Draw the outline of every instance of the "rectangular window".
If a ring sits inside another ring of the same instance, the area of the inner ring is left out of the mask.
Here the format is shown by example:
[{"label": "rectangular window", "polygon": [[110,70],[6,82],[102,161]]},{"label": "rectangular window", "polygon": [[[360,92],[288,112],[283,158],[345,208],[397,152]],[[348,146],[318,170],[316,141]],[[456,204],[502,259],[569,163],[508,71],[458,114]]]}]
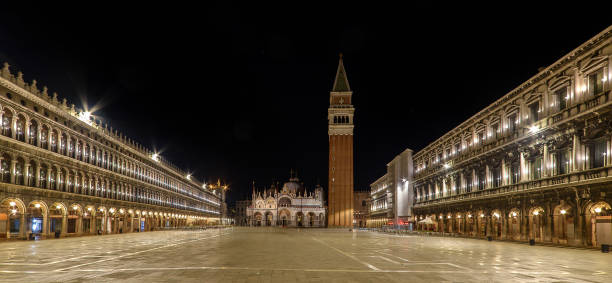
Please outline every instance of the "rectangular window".
[{"label": "rectangular window", "polygon": [[539,102],[534,102],[536,103],[533,103],[528,106],[529,108],[530,117],[529,117],[531,122],[537,122],[539,119]]},{"label": "rectangular window", "polygon": [[531,174],[532,180],[537,180],[541,178],[541,172],[542,158],[540,157],[536,157],[535,159],[531,161]]},{"label": "rectangular window", "polygon": [[492,171],[493,175],[493,187],[497,187],[501,186],[501,168],[499,167],[495,168],[494,167]]},{"label": "rectangular window", "polygon": [[593,143],[589,145],[589,160],[590,168],[597,168],[602,167],[605,165],[604,161],[607,154],[606,145],[606,140],[601,140]]},{"label": "rectangular window", "polygon": [[496,123],[491,126],[492,135],[496,137],[494,138],[498,138],[499,136],[499,125],[500,124]]},{"label": "rectangular window", "polygon": [[473,184],[473,179],[471,178],[472,176],[470,173],[469,177],[466,177],[466,192],[471,192]]},{"label": "rectangular window", "polygon": [[588,76],[588,86],[589,94],[593,95],[597,95],[603,92],[603,72],[602,70],[598,70]]},{"label": "rectangular window", "polygon": [[455,154],[458,154],[461,150],[460,143],[456,143],[458,144],[455,144]]},{"label": "rectangular window", "polygon": [[520,179],[520,163],[516,162],[517,163],[513,163],[511,167],[511,175],[510,177],[513,185],[514,184],[519,183]]},{"label": "rectangular window", "polygon": [[559,106],[558,110],[563,110],[565,109],[567,105],[567,101],[569,97],[568,90],[567,92],[567,87],[562,87],[554,92],[557,105]]},{"label": "rectangular window", "polygon": [[484,190],[485,186],[486,178],[486,174],[485,170],[480,170],[478,174],[478,189],[480,190]]},{"label": "rectangular window", "polygon": [[460,191],[461,187],[461,180],[460,176],[456,176],[456,178],[454,178],[455,184],[455,189],[456,191]]},{"label": "rectangular window", "polygon": [[508,131],[509,133],[513,133],[516,131],[517,127],[517,119],[516,114],[511,114],[513,115],[508,116]]},{"label": "rectangular window", "polygon": [[482,145],[484,142],[484,131],[482,131],[477,134],[478,140],[478,145]]},{"label": "rectangular window", "polygon": [[446,151],[446,156],[448,159],[451,155],[451,150],[449,147]]},{"label": "rectangular window", "polygon": [[555,170],[557,174],[565,174],[569,173],[569,158],[570,154],[569,151],[565,150],[560,152],[556,154],[556,166]]}]

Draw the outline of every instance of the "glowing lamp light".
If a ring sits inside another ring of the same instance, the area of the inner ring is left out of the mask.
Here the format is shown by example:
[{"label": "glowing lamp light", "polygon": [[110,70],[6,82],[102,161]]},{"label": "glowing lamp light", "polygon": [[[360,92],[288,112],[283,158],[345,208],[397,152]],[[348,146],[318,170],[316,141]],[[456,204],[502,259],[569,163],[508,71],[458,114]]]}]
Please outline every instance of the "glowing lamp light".
[{"label": "glowing lamp light", "polygon": [[125,210],[124,212],[124,209],[121,209],[118,211],[122,214],[124,214]]},{"label": "glowing lamp light", "polygon": [[596,209],[594,210],[596,213],[600,213],[601,212],[601,208],[600,207],[596,207],[598,208],[594,208]]},{"label": "glowing lamp light", "polygon": [[516,212],[512,212],[512,216],[515,217],[517,216],[517,213]]},{"label": "glowing lamp light", "polygon": [[535,125],[533,127],[532,125],[529,129],[530,132],[533,133],[537,132],[539,129],[539,127]]},{"label": "glowing lamp light", "polygon": [[87,210],[90,211],[93,209],[90,207],[88,207]]},{"label": "glowing lamp light", "polygon": [[499,218],[499,214],[498,213],[494,213],[493,216],[497,218]]},{"label": "glowing lamp light", "polygon": [[534,210],[533,215],[537,215],[535,216],[539,215],[539,211],[535,211]]},{"label": "glowing lamp light", "polygon": [[469,219],[470,218],[473,216],[470,214],[467,215]]},{"label": "glowing lamp light", "polygon": [[73,206],[73,210],[78,210],[78,206],[74,205],[76,206]]},{"label": "glowing lamp light", "polygon": [[114,213],[115,209],[114,208],[112,208],[108,210],[110,211],[108,212]]},{"label": "glowing lamp light", "polygon": [[187,174],[186,177],[186,179],[191,180],[191,174]]},{"label": "glowing lamp light", "polygon": [[461,215],[458,215],[457,218],[461,218]]},{"label": "glowing lamp light", "polygon": [[560,213],[563,215],[567,214],[566,213],[566,210],[562,209],[561,211],[560,209]]},{"label": "glowing lamp light", "polygon": [[444,168],[447,169],[451,168],[450,167],[450,165],[448,164],[444,164]]},{"label": "glowing lamp light", "polygon": [[153,153],[151,157],[154,161],[159,162],[159,155],[157,153]]},{"label": "glowing lamp light", "polygon": [[40,208],[41,205],[38,203],[37,202],[34,206],[36,207],[34,208]]},{"label": "glowing lamp light", "polygon": [[12,209],[11,212],[12,214],[16,214],[17,212],[17,210],[16,209]]},{"label": "glowing lamp light", "polygon": [[56,209],[61,209],[61,207],[62,206],[58,205],[57,204]]},{"label": "glowing lamp light", "polygon": [[480,217],[484,217],[484,214],[480,214]]},{"label": "glowing lamp light", "polygon": [[11,206],[11,207],[16,205],[16,203],[12,201],[8,204]]},{"label": "glowing lamp light", "polygon": [[91,117],[91,112],[87,111],[86,111],[79,113],[78,118],[78,119],[90,125],[92,124]]},{"label": "glowing lamp light", "polygon": [[449,219],[452,217],[450,215],[446,217]]}]

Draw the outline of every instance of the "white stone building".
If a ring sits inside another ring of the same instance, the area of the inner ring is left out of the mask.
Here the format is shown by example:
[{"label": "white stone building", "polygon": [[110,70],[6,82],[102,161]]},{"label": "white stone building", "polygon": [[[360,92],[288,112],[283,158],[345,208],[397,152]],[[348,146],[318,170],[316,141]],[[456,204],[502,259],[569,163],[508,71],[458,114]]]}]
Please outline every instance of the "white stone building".
[{"label": "white stone building", "polygon": [[309,193],[297,177],[292,177],[288,182],[284,183],[280,192],[274,184],[269,188],[262,191],[253,190],[252,202],[247,209],[247,218],[250,226],[274,226],[297,227],[325,227],[326,210],[323,199],[323,188],[317,185],[317,187]]}]

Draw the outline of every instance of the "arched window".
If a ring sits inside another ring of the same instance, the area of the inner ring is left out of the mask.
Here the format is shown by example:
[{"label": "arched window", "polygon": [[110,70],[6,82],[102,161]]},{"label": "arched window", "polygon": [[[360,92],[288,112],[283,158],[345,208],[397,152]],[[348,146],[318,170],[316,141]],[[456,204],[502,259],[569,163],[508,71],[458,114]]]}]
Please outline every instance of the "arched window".
[{"label": "arched window", "polygon": [[50,187],[50,188],[55,190],[59,190],[59,188],[57,184],[57,171],[55,167],[52,167],[51,172],[49,177]]},{"label": "arched window", "polygon": [[63,133],[61,137],[60,148],[60,153],[64,155],[67,155],[67,146],[68,140],[66,135],[64,134]]},{"label": "arched window", "polygon": [[35,174],[37,165],[33,160],[32,162],[31,160],[30,165],[28,168],[28,172],[26,172],[26,174],[28,186],[35,187],[36,183],[36,179],[37,177]]},{"label": "arched window", "polygon": [[29,132],[28,143],[32,145],[37,145],[38,139],[38,124],[36,120],[31,120],[30,123]]},{"label": "arched window", "polygon": [[20,159],[17,159],[17,163],[15,165],[15,183],[19,185],[25,185],[25,171],[24,173],[25,167],[25,163],[22,158],[18,158]]},{"label": "arched window", "polygon": [[12,135],[12,126],[13,116],[11,111],[5,110],[3,114],[2,123],[2,134],[5,136],[11,137]]},{"label": "arched window", "polygon": [[20,141],[25,142],[25,118],[21,115],[20,114],[17,118],[16,125],[16,139]]},{"label": "arched window", "polygon": [[48,141],[49,131],[47,126],[43,125],[41,131],[40,137],[41,139],[40,144],[42,148],[47,149],[48,149]]},{"label": "arched window", "polygon": [[90,148],[88,144],[85,144],[83,155],[83,161],[89,163]]},{"label": "arched window", "polygon": [[59,136],[57,131],[55,130],[54,129],[51,133],[51,151],[56,152],[58,152],[58,148]]},{"label": "arched window", "polygon": [[8,155],[4,155],[0,163],[0,168],[2,175],[2,182],[9,183],[10,183],[11,175],[10,169],[11,159]]},{"label": "arched window", "polygon": [[39,178],[39,186],[42,188],[46,188],[47,186],[47,174],[48,170],[47,165],[43,164],[40,166],[40,170],[38,178]]}]

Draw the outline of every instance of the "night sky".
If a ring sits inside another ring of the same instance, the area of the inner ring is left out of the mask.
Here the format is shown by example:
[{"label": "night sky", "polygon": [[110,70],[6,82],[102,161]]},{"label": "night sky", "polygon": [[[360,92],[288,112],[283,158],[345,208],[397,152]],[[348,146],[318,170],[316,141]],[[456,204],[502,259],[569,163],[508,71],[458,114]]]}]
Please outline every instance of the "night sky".
[{"label": "night sky", "polygon": [[14,72],[23,71],[27,82],[37,79],[39,88],[45,85],[80,108],[85,101],[90,108],[96,103],[104,107],[94,113],[128,136],[153,149],[201,180],[213,181],[219,178],[231,184],[229,201],[247,198],[252,180],[259,186],[286,181],[292,167],[311,190],[318,183],[327,187],[328,144],[326,115],[339,52],[343,52],[356,109],[355,124],[355,190],[363,190],[384,173],[388,162],[406,148],[419,150],[534,75],[539,67],[546,67],[611,24],[601,17],[563,19],[555,13],[516,14],[504,16],[493,11],[487,14],[442,13],[435,7],[400,8],[391,6],[355,8],[351,6],[285,6],[257,3],[252,6],[222,1],[205,7],[165,6],[143,7],[23,7],[0,10],[0,62],[8,62]]}]

